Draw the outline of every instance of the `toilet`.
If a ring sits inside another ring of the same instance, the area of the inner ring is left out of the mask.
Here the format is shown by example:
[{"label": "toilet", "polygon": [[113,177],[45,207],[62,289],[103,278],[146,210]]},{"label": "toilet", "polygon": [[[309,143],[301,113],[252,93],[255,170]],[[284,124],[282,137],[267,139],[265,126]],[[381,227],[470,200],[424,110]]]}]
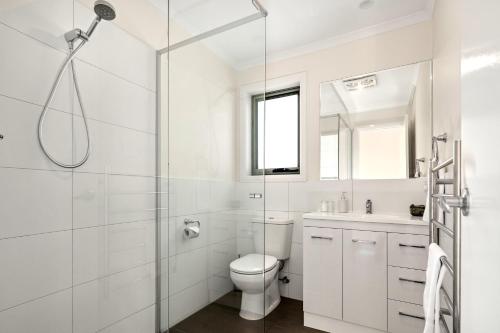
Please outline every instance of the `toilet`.
[{"label": "toilet", "polygon": [[256,218],[252,220],[252,224],[253,240],[256,253],[252,253],[235,260],[230,263],[230,275],[233,282],[242,292],[242,296],[240,312],[241,317],[248,320],[258,320],[263,318],[274,310],[280,303],[280,297],[278,281],[280,268],[283,267],[285,260],[289,259],[290,255],[293,226],[293,220],[280,218],[268,217],[266,219],[260,218]]}]

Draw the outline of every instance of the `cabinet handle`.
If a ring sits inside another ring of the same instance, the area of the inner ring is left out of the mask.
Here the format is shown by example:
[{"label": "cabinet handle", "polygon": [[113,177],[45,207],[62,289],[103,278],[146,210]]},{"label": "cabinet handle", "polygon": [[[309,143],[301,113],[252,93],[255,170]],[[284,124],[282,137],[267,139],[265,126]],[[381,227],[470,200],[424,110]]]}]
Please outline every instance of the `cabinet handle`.
[{"label": "cabinet handle", "polygon": [[375,245],[376,243],[376,241],[370,240],[364,240],[356,239],[352,239],[352,242],[355,243],[362,243],[371,244]]},{"label": "cabinet handle", "polygon": [[419,284],[425,284],[425,281],[416,280],[408,279],[400,277],[399,276],[399,280],[405,282],[409,282]]},{"label": "cabinet handle", "polygon": [[402,316],[413,318],[421,320],[425,320],[425,317],[416,315],[409,314],[399,311],[399,315]]},{"label": "cabinet handle", "polygon": [[414,245],[399,243],[399,246],[402,247],[408,247],[413,248],[424,249],[427,247],[424,245]]},{"label": "cabinet handle", "polygon": [[323,236],[314,236],[314,235],[310,237],[313,239],[320,239],[329,240],[333,240],[333,237]]}]

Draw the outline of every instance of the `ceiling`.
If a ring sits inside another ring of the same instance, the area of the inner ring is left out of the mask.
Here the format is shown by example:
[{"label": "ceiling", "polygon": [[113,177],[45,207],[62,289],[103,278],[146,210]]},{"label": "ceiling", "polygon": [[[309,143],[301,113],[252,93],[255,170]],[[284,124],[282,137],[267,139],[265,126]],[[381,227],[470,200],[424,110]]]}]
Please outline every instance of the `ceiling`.
[{"label": "ceiling", "polygon": [[[370,0],[374,3],[367,9],[360,9],[361,0],[259,0],[269,13],[265,29],[263,20],[251,23],[210,38],[204,41],[209,47],[229,61],[237,68],[243,68],[262,63],[263,58],[265,33],[267,33],[267,45],[268,61],[273,61],[333,46],[340,43],[413,24],[430,19],[434,0]],[[197,34],[257,12],[249,0],[171,0],[172,17],[192,34]]]},{"label": "ceiling", "polygon": [[325,115],[329,114],[346,113],[346,111],[350,114],[379,110],[385,110],[408,106],[410,102],[418,76],[420,64],[413,64],[375,73],[377,80],[377,85],[373,87],[351,91],[347,90],[344,86],[343,79],[321,84],[321,114]]},{"label": "ceiling", "polygon": [[[259,0],[269,13],[265,23],[262,19],[219,34],[204,40],[203,43],[237,69],[246,68],[263,63],[267,48],[267,61],[270,62],[334,46],[343,43],[431,19],[434,0],[370,0],[374,4],[366,9],[361,9],[359,5],[364,0]],[[175,23],[171,25],[170,44],[177,42],[189,35],[196,35],[258,12],[250,0],[169,0],[111,0],[118,11],[116,23],[157,49],[167,47],[167,4],[170,3],[170,16]],[[91,8],[94,0],[78,0]]]}]

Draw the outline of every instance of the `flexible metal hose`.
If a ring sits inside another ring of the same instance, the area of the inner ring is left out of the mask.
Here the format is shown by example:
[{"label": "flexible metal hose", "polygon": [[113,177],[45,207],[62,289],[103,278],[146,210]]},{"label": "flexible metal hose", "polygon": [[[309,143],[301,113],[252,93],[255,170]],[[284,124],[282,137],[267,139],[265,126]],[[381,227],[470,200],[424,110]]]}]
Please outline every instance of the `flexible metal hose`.
[{"label": "flexible metal hose", "polygon": [[[82,39],[76,48],[73,48],[73,43],[69,43],[69,50],[70,52],[60,68],[47,99],[43,107],[43,109],[39,119],[38,128],[38,138],[40,146],[45,155],[54,163],[63,168],[76,168],[84,164],[88,160],[90,153],[90,138],[86,115],[81,96],[76,73],[74,67],[73,59],[77,53],[82,47],[86,41]],[[68,66],[70,64],[73,79],[78,101],[80,106],[85,129],[87,141],[86,151],[84,157],[78,162],[74,164],[66,164],[55,159],[48,151],[44,143],[43,130],[44,121],[50,105],[64,73]]]}]

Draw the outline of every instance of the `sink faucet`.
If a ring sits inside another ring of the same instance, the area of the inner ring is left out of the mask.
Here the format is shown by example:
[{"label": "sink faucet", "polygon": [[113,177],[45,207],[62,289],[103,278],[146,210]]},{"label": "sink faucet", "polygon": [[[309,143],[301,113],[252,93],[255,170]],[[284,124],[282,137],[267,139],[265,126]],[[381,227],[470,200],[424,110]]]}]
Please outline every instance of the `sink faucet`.
[{"label": "sink faucet", "polygon": [[366,214],[372,214],[373,212],[373,204],[371,200],[369,198],[366,202],[366,206],[365,204],[366,210]]}]

